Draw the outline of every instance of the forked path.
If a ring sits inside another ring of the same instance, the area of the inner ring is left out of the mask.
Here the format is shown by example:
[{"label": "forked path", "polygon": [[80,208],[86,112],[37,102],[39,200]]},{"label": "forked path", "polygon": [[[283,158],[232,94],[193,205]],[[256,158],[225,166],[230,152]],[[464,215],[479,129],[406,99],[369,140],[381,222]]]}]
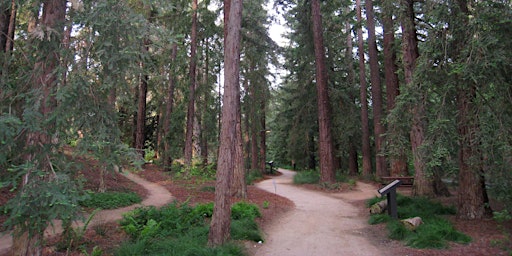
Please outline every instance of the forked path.
[{"label": "forked path", "polygon": [[373,186],[359,182],[353,192],[332,194],[304,189],[291,184],[295,172],[279,169],[283,175],[258,183],[257,187],[290,199],[295,203],[296,207],[286,214],[272,223],[269,227],[264,230],[266,241],[253,251],[254,255],[261,256],[277,255],[282,256],[314,256],[318,255],[323,256],[339,255],[348,256],[359,256],[392,255],[384,248],[378,248],[365,237],[364,229],[368,226],[366,218],[360,215],[359,210],[348,202],[355,200],[361,200],[373,197],[377,193]]},{"label": "forked path", "polygon": [[[154,206],[158,207],[163,206],[171,202],[175,199],[166,188],[155,183],[145,180],[134,174],[129,172],[125,172],[125,177],[142,186],[148,191],[148,195],[141,203],[117,209],[109,210],[103,210],[96,213],[87,227],[89,228],[106,223],[119,220],[122,218],[123,213],[130,211],[141,206]],[[12,236],[8,233],[0,233],[0,255],[6,255],[12,246]],[[60,222],[56,221],[53,227],[49,227],[45,232],[45,237],[51,237],[60,234],[62,230]],[[78,227],[85,225],[80,222],[76,222],[73,226]]]}]

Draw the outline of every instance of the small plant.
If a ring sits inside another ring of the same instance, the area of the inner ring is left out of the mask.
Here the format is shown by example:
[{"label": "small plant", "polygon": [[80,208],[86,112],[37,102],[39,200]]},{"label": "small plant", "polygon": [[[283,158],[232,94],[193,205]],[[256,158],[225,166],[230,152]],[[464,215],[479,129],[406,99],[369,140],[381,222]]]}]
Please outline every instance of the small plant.
[{"label": "small plant", "polygon": [[205,192],[215,192],[215,186],[205,186],[201,187],[200,191]]},{"label": "small plant", "polygon": [[102,249],[97,246],[93,246],[95,247],[92,249],[91,253],[89,253],[84,249],[83,248],[82,253],[86,256],[99,256],[103,255],[103,253]]},{"label": "small plant", "polygon": [[321,187],[328,190],[337,190],[341,188],[341,187],[340,183],[336,183],[322,182],[321,184],[320,182],[320,187]]},{"label": "small plant", "polygon": [[512,255],[512,242],[511,237],[512,235],[510,231],[505,228],[504,223],[512,220],[512,214],[510,213],[506,210],[501,210],[503,211],[497,211],[493,212],[493,219],[498,222],[498,226],[502,232],[503,236],[503,238],[494,240],[492,241],[491,242],[493,246],[498,246],[507,251]]},{"label": "small plant", "polygon": [[152,148],[148,148],[144,150],[145,152],[144,154],[144,158],[145,162],[149,163],[153,162],[153,161],[155,158],[156,154],[155,150],[151,149]]},{"label": "small plant", "polygon": [[71,221],[68,220],[63,222],[64,230],[62,234],[62,241],[58,243],[57,248],[59,250],[68,250],[79,247],[84,241],[84,236],[86,232],[89,225],[96,214],[100,209],[95,209],[89,216],[84,223],[82,227],[73,228],[71,225]]},{"label": "small plant", "polygon": [[355,179],[350,179],[346,182],[348,183],[350,189],[354,188],[356,186],[357,182]]},{"label": "small plant", "polygon": [[268,209],[270,204],[269,201],[264,201],[263,204],[263,206],[261,206],[265,209]]}]

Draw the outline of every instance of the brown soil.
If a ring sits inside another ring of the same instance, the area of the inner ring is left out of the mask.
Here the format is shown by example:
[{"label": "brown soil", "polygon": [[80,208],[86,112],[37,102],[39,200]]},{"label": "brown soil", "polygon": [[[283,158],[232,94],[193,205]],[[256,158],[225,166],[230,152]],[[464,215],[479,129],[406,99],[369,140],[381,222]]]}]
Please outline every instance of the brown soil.
[{"label": "brown soil", "polygon": [[[384,225],[368,225],[361,231],[373,246],[384,249],[394,255],[511,255],[510,237],[505,236],[503,231],[497,223],[490,219],[479,221],[465,221],[451,218],[457,229],[471,236],[473,240],[469,245],[451,244],[449,249],[437,250],[422,250],[405,247],[401,242],[391,240],[387,238],[387,231]],[[213,187],[214,183],[210,181],[188,180],[173,180],[169,174],[152,165],[147,165],[137,174],[145,179],[156,183],[168,189],[177,201],[192,204],[213,201],[214,193],[207,187]],[[288,214],[296,207],[293,202],[274,193],[268,192],[253,186],[248,186],[248,201],[261,206],[268,204],[267,208],[261,207],[262,216],[258,221],[266,232],[275,222]],[[109,255],[109,252],[127,238],[116,222],[110,222],[98,225],[88,230],[80,247],[90,253],[95,245],[103,249],[105,255]],[[144,197],[148,195],[147,190],[127,179],[121,174],[113,174],[108,176],[107,183],[108,190],[115,191],[124,191],[128,190],[135,191]],[[344,187],[340,191],[336,191],[334,197],[340,197],[358,209],[360,216],[366,217],[369,215],[365,205],[365,200],[360,200],[354,192]],[[47,242],[49,246],[45,249],[45,255],[82,255],[79,249],[68,253],[56,251],[58,239],[54,238]],[[91,167],[85,169],[83,174],[89,181],[85,188],[94,189],[98,187],[98,172]],[[0,204],[4,204],[13,194],[7,190],[2,188],[0,196]],[[326,190],[313,186],[302,186],[304,190]],[[446,203],[454,203],[455,197],[442,199]],[[509,222],[504,228],[511,234],[512,226]],[[0,225],[6,217],[0,216]],[[248,242],[247,246],[251,247],[255,245]],[[401,192],[407,193],[407,188]]]}]

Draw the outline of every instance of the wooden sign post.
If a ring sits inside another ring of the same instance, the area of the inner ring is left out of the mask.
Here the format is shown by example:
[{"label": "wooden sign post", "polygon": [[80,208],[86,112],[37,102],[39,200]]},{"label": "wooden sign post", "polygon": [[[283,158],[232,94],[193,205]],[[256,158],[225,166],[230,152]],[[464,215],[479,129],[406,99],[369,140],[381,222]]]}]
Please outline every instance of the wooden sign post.
[{"label": "wooden sign post", "polygon": [[382,196],[386,195],[387,199],[387,205],[388,213],[391,217],[396,219],[398,218],[397,211],[396,192],[396,188],[401,184],[401,180],[394,180],[394,181],[390,183],[384,187],[378,190],[379,194]]}]

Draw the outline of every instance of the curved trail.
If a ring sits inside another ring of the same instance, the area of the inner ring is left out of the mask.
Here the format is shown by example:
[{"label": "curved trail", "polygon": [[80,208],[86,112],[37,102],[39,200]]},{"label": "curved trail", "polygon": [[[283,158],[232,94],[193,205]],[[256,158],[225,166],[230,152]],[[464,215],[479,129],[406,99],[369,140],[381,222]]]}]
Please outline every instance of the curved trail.
[{"label": "curved trail", "polygon": [[270,227],[264,230],[266,241],[260,246],[254,250],[254,255],[263,256],[275,255],[284,256],[288,255],[295,256],[319,255],[324,256],[339,255],[348,256],[355,255],[359,256],[392,255],[383,248],[377,248],[369,240],[365,238],[363,229],[367,227],[366,218],[360,216],[357,208],[351,205],[349,201],[368,199],[378,194],[372,185],[357,182],[357,190],[346,193],[329,194],[321,192],[307,190],[293,185],[292,180],[295,172],[279,169],[283,175],[258,183],[257,187],[290,199],[297,207],[272,223]]},{"label": "curved trail", "polygon": [[[125,177],[142,186],[150,193],[141,203],[117,209],[98,211],[89,224],[87,228],[106,223],[119,220],[122,218],[123,213],[130,211],[141,206],[152,206],[161,207],[171,202],[174,198],[167,189],[155,183],[146,180],[130,172],[124,172]],[[7,254],[12,246],[12,237],[10,233],[0,234],[0,255],[7,255]],[[48,227],[45,231],[45,237],[52,237],[61,233],[62,229],[60,221],[54,221],[54,227]],[[74,225],[76,227],[82,227],[84,224],[78,220]]]}]

